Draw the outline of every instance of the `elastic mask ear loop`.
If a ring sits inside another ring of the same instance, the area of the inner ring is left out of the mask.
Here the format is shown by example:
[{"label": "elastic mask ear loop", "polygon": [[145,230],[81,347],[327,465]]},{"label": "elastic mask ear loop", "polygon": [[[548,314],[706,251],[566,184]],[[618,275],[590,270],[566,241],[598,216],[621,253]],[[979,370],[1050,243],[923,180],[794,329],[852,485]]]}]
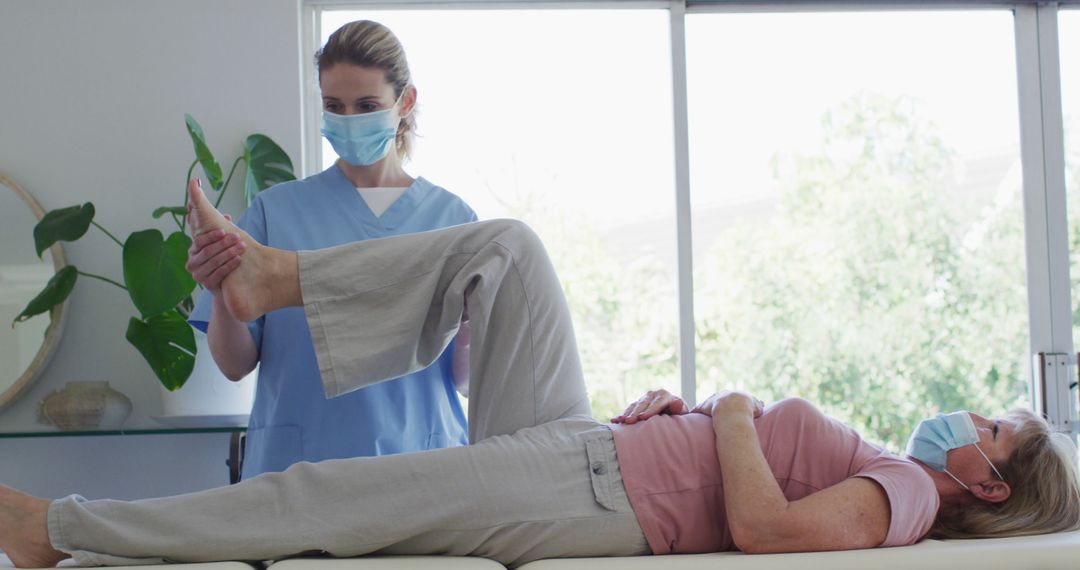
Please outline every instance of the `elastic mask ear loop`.
[{"label": "elastic mask ear loop", "polygon": [[[406,87],[402,89],[402,92],[398,96],[393,104],[390,108],[391,110],[395,107],[398,107],[399,104],[403,102],[405,92],[410,85],[406,85]],[[399,107],[398,117],[401,122],[406,118],[401,114],[401,110]]]},{"label": "elastic mask ear loop", "polygon": [[1000,480],[1004,482],[1005,480],[996,467],[989,459],[986,455],[977,444],[974,444],[976,448],[979,452],[984,458],[991,467],[994,472]]},{"label": "elastic mask ear loop", "polygon": [[970,492],[970,488],[969,487],[950,472],[948,470],[944,470],[944,472],[948,475],[961,486],[967,491]]},{"label": "elastic mask ear loop", "polygon": [[[973,444],[990,466],[999,479],[1004,482],[1004,479],[998,470],[977,444]],[[969,492],[972,492],[968,486],[947,470],[943,470],[947,474],[962,487]]]}]

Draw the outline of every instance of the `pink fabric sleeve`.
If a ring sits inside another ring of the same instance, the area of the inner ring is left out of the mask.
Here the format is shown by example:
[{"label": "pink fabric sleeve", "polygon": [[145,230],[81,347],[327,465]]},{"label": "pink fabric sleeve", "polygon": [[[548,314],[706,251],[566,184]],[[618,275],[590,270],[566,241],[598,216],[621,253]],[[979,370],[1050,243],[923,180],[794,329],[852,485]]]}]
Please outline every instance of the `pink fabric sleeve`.
[{"label": "pink fabric sleeve", "polygon": [[867,463],[855,476],[868,478],[878,483],[885,492],[889,500],[891,513],[888,533],[881,546],[903,546],[913,544],[923,537],[930,529],[936,517],[940,502],[933,480],[918,466],[908,461],[884,453]]}]

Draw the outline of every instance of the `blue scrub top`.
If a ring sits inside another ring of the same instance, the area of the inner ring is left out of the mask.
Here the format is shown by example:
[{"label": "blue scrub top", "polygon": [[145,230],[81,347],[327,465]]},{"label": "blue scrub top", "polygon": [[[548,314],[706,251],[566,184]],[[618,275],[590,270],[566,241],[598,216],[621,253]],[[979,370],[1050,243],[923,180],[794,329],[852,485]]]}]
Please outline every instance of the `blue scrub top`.
[{"label": "blue scrub top", "polygon": [[[407,376],[366,387],[332,399],[325,398],[314,350],[303,308],[295,307],[275,311],[248,325],[259,352],[260,365],[256,393],[248,427],[243,479],[263,473],[282,471],[295,462],[381,455],[467,444],[466,419],[456,394],[451,371],[452,343],[432,366]],[[436,229],[476,221],[476,215],[460,198],[420,177],[381,216],[377,218],[342,171],[334,165],[326,171],[303,180],[282,183],[259,194],[237,224],[261,244],[292,251],[318,249],[361,240]],[[203,290],[188,322],[205,333],[211,312],[211,295]],[[363,315],[357,315],[357,326],[379,326],[363,323]]]}]

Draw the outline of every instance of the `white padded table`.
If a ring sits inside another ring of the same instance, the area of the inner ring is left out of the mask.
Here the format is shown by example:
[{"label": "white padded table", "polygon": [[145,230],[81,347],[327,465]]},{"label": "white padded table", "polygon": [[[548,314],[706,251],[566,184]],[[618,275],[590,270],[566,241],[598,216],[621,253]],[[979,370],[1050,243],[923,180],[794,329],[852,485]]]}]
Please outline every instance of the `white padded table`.
[{"label": "white padded table", "polygon": [[[838,552],[804,553],[765,555],[747,555],[736,552],[690,555],[649,556],[622,558],[589,558],[540,560],[521,566],[520,570],[764,570],[783,569],[812,570],[937,570],[1075,570],[1080,569],[1080,531],[1031,537],[979,540],[945,541],[925,540],[913,546]],[[500,570],[502,566],[488,559],[432,556],[401,556],[397,557],[365,557],[345,559],[315,558],[298,558],[273,563],[271,570],[492,570]]]},{"label": "white padded table", "polygon": [[490,559],[473,557],[431,556],[368,556],[356,558],[298,558],[276,561],[271,564],[271,570],[505,570],[504,566]]},{"label": "white padded table", "polygon": [[[171,567],[184,565],[184,570],[254,570],[253,566],[246,563],[229,561],[231,562],[224,562],[198,563],[167,565]],[[161,570],[167,566],[160,565],[144,565],[142,566],[128,566],[122,568],[125,570]],[[9,558],[0,550],[0,567],[5,569],[14,567]],[[75,567],[70,558],[58,564],[61,567]]]},{"label": "white padded table", "polygon": [[[763,570],[795,568],[799,570],[932,570],[936,569],[1005,570],[1080,570],[1080,531],[1040,536],[982,540],[924,541],[909,547],[875,549],[838,552],[750,555],[734,552],[693,555],[650,556],[623,558],[589,558],[540,560],[521,566],[521,570],[718,570]],[[373,556],[346,559],[326,558],[297,558],[273,562],[271,570],[499,570],[504,567],[494,561],[482,558],[430,556]],[[252,566],[239,562],[183,564],[185,570],[252,570]],[[163,566],[131,566],[123,570],[161,570]],[[0,552],[0,567],[11,567],[10,561]]]},{"label": "white padded table", "polygon": [[778,569],[819,570],[924,570],[937,569],[960,570],[1080,570],[1080,531],[1030,537],[947,541],[925,540],[913,546],[836,552],[759,555],[746,555],[738,552],[629,558],[600,558],[541,560],[521,566],[520,570],[654,570],[755,570]]}]

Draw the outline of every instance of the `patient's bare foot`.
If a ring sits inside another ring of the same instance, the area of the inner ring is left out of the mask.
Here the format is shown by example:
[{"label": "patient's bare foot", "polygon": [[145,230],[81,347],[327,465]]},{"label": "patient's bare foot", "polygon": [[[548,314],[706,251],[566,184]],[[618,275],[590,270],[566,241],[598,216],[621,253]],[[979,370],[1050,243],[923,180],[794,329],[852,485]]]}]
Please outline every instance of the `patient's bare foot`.
[{"label": "patient's bare foot", "polygon": [[189,185],[189,218],[193,236],[217,229],[238,234],[247,247],[238,267],[227,276],[222,283],[221,290],[226,307],[235,318],[244,321],[251,321],[269,312],[280,308],[301,305],[296,253],[263,246],[228,220],[210,203],[196,182],[192,181]]},{"label": "patient's bare foot", "polygon": [[22,568],[49,568],[70,556],[53,548],[49,540],[47,522],[48,500],[32,497],[0,484],[0,547],[16,566]]}]

